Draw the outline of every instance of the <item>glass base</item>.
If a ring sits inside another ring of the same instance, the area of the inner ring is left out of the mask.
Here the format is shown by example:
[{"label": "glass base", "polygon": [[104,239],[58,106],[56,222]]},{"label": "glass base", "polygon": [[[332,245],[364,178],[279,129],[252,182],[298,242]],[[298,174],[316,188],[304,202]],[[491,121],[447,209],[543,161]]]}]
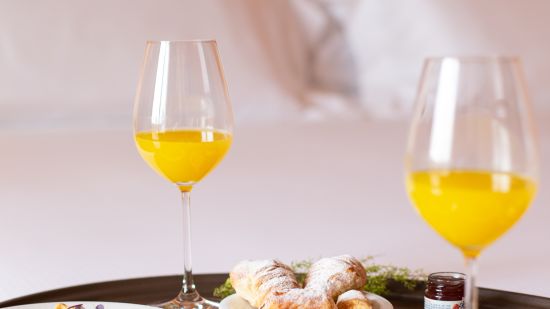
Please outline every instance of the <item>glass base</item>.
[{"label": "glass base", "polygon": [[178,296],[174,299],[168,302],[157,305],[156,306],[161,308],[168,309],[215,309],[219,308],[219,304],[215,302],[202,298],[197,291],[190,293],[186,293],[180,292]]}]

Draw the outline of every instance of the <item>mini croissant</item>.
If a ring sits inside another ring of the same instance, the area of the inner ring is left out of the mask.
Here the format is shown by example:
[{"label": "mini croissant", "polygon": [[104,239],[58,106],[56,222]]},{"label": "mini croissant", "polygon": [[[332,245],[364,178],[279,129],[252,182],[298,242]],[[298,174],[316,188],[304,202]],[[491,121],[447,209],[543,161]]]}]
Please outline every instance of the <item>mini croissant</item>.
[{"label": "mini croissant", "polygon": [[337,304],[338,309],[373,309],[372,305],[369,299],[365,295],[364,293],[356,290],[351,290],[342,294],[338,297]]},{"label": "mini croissant", "polygon": [[252,306],[262,309],[304,309],[308,308],[325,309],[337,309],[335,299],[341,294],[347,291],[363,287],[367,278],[365,270],[358,260],[348,255],[344,255],[331,258],[324,258],[313,264],[306,277],[304,289],[300,287],[291,269],[284,264],[276,260],[254,261],[245,261],[238,264],[230,274],[230,280],[238,295],[247,300]]},{"label": "mini croissant", "polygon": [[289,292],[290,290],[300,288],[292,270],[285,264],[276,260],[262,260],[260,261],[243,261],[236,265],[230,274],[230,281],[237,294],[249,302],[253,306],[258,308],[263,304],[266,297],[270,295],[282,295]]}]

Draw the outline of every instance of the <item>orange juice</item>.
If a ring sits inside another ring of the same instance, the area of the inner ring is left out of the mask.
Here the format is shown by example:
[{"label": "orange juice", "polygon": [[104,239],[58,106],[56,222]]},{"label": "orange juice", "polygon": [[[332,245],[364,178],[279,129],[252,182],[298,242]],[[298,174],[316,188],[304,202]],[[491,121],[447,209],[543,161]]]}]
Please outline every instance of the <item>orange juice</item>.
[{"label": "orange juice", "polygon": [[474,257],[478,255],[482,249],[494,241],[511,227],[524,213],[534,196],[536,189],[535,183],[531,180],[514,174],[467,170],[430,170],[414,172],[407,176],[407,187],[409,195],[421,216],[442,236],[451,243],[462,250],[466,256]]},{"label": "orange juice", "polygon": [[135,139],[139,152],[146,162],[155,170],[170,181],[178,185],[182,191],[187,191],[191,190],[192,186],[199,181],[205,176],[220,162],[227,152],[230,147],[232,139],[230,134],[225,132],[210,130],[174,130],[176,131],[152,132],[140,132],[135,135]]}]

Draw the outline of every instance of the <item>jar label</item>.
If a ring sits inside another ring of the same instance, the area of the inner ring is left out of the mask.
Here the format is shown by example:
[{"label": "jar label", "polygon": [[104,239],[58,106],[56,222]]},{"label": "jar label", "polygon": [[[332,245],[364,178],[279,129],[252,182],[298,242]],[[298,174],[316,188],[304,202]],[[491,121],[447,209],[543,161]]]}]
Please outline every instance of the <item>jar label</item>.
[{"label": "jar label", "polygon": [[459,301],[445,301],[435,300],[425,297],[424,298],[424,308],[427,309],[463,309],[464,307],[464,302],[463,300]]}]

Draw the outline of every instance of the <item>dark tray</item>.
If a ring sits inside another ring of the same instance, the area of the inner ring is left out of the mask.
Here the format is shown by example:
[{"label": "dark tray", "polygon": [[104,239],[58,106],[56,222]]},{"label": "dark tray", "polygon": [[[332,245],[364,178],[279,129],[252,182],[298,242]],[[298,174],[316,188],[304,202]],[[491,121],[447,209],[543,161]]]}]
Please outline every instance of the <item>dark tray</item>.
[{"label": "dark tray", "polygon": [[[114,281],[76,286],[39,293],[10,300],[0,303],[0,307],[3,307],[42,302],[83,301],[107,301],[143,304],[151,304],[160,303],[174,297],[181,285],[181,276],[167,276],[163,277],[144,278]],[[550,308],[550,298],[546,298],[504,291],[480,288],[481,309],[500,308],[498,309],[512,308],[535,309]],[[397,284],[391,283],[390,288],[391,294],[384,296],[390,300],[396,309],[405,308],[414,308],[419,309],[423,308],[423,286],[419,285],[414,291],[409,291]],[[213,299],[212,293],[213,289],[223,283],[227,277],[227,274],[195,275],[196,283],[203,296]]]}]

